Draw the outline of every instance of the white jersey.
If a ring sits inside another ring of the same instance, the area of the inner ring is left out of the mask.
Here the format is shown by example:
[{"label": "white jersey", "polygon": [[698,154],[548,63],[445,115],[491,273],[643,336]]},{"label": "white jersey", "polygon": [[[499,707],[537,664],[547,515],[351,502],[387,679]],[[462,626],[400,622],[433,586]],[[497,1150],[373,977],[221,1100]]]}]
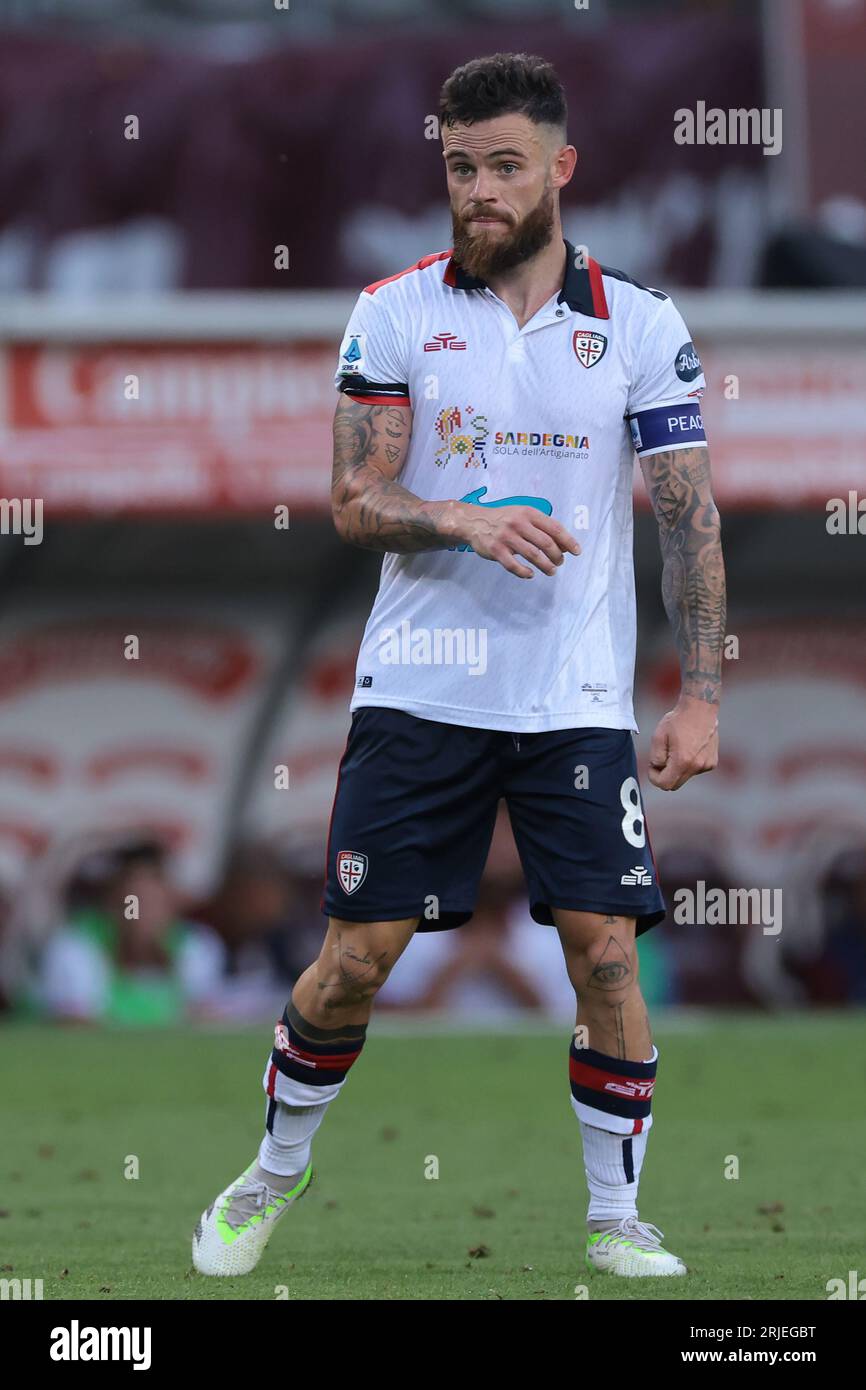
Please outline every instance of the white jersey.
[{"label": "white jersey", "polygon": [[578,538],[581,554],[567,555],[555,575],[521,579],[467,548],[385,555],[377,596],[361,642],[352,707],[390,706],[431,720],[522,733],[590,726],[636,729],[632,700],[636,631],[632,538],[634,449],[643,454],[705,443],[698,399],[705,379],[683,320],[669,298],[589,259],[584,265],[568,241],[564,285],[521,329],[507,305],[483,282],[464,273],[447,250],[362,291],[340,348],[335,384],[355,399],[412,408],[412,440],[398,481],[423,500],[458,499],[481,506],[530,505],[557,519]]}]

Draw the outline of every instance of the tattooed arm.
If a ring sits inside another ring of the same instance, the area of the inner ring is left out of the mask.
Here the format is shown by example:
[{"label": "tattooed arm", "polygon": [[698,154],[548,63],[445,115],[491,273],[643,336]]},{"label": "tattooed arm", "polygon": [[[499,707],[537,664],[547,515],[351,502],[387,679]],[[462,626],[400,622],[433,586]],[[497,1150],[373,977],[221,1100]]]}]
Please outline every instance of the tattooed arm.
[{"label": "tattooed arm", "polygon": [[341,539],[362,548],[406,554],[447,548],[468,543],[483,558],[496,561],[520,578],[532,578],[533,570],[517,561],[518,555],[546,574],[554,574],[566,551],[577,554],[580,547],[560,523],[528,506],[511,506],[491,510],[454,500],[424,501],[396,481],[404,464],[411,436],[412,412],[408,406],[362,404],[341,394],[334,418],[334,456],[331,497],[334,522]]},{"label": "tattooed arm", "polygon": [[658,525],[663,562],[662,593],[678,652],[681,674],[681,694],[676,708],[664,716],[652,738],[649,780],[664,790],[676,790],[692,776],[715,768],[718,760],[718,710],[721,693],[721,669],[726,613],[725,576],[721,545],[719,515],[712,497],[709,455],[705,445],[687,449],[666,451],[641,459],[641,466]]},{"label": "tattooed arm", "polygon": [[334,417],[334,455],[332,481],[332,513],[338,534],[349,543],[368,549],[406,553],[436,549],[458,544],[462,538],[456,532],[458,510],[466,505],[451,501],[426,503],[395,481],[406,459],[412,428],[412,410],[407,406],[361,404],[342,394]]}]

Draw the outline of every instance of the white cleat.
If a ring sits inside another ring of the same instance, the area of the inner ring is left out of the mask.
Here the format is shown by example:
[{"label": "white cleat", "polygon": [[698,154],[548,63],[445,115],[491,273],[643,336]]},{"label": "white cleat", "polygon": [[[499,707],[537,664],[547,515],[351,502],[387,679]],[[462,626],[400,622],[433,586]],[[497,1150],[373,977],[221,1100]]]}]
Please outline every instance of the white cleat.
[{"label": "white cleat", "polygon": [[687,1266],[677,1257],[660,1246],[663,1235],[656,1227],[639,1221],[636,1216],[629,1216],[607,1230],[590,1233],[587,1240],[586,1264],[596,1271],[628,1277],[650,1277],[681,1276],[687,1274]]},{"label": "white cleat", "polygon": [[250,1273],[257,1264],[279,1219],[307,1190],[312,1178],[312,1165],[308,1167],[293,1189],[284,1195],[276,1193],[265,1182],[249,1177],[254,1164],[220,1194],[201,1216],[192,1237],[192,1257],[194,1268],[201,1274],[212,1276],[236,1276]]}]

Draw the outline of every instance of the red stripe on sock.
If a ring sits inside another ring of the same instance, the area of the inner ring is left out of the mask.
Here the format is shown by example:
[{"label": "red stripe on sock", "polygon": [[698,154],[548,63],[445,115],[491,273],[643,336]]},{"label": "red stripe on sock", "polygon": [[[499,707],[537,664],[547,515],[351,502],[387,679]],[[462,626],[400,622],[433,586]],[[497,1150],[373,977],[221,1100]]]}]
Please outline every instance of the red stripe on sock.
[{"label": "red stripe on sock", "polygon": [[270,1098],[275,1098],[275,1084],[277,1072],[277,1068],[275,1064],[271,1063],[269,1072],[267,1088],[267,1093]]},{"label": "red stripe on sock", "polygon": [[[638,1077],[632,1078],[605,1071],[571,1056],[569,1060],[570,1080],[577,1085],[599,1092],[612,1092],[616,1094],[623,1095],[625,1099],[650,1100],[653,1093],[655,1080]],[[626,1089],[633,1091],[631,1095],[624,1095]]]},{"label": "red stripe on sock", "polygon": [[282,1049],[288,1056],[298,1058],[306,1062],[312,1062],[317,1068],[328,1069],[344,1069],[352,1064],[357,1058],[360,1053],[360,1047],[353,1051],[340,1054],[322,1054],[302,1049],[293,1044],[289,1051]]}]

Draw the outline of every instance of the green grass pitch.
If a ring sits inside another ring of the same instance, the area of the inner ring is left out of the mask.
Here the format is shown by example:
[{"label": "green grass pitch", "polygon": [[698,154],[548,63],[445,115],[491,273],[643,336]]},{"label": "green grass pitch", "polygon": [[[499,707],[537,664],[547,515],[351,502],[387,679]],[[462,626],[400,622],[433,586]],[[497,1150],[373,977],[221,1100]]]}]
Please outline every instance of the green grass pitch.
[{"label": "green grass pitch", "polygon": [[[641,1217],[658,1225],[692,1271],[686,1279],[623,1281],[590,1274],[583,1262],[585,1195],[578,1129],[568,1101],[567,1031],[408,1035],[373,1025],[367,1048],[315,1141],[316,1183],[279,1225],[257,1272],[243,1279],[210,1281],[191,1272],[189,1235],[202,1208],[252,1159],[257,1147],[265,1106],[260,1084],[270,1032],[94,1032],[11,1025],[0,1034],[3,1143],[0,1153],[0,1277],[41,1278],[46,1299],[276,1299],[329,1299],[570,1300],[582,1284],[592,1299],[826,1299],[826,1281],[866,1269],[866,1062],[862,1015],[658,1020],[659,1079],[640,1203]],[[730,1155],[739,1160],[739,1178],[724,1177]],[[138,1178],[123,1176],[131,1155],[138,1159]],[[438,1160],[438,1179],[424,1177],[432,1156]]]}]

